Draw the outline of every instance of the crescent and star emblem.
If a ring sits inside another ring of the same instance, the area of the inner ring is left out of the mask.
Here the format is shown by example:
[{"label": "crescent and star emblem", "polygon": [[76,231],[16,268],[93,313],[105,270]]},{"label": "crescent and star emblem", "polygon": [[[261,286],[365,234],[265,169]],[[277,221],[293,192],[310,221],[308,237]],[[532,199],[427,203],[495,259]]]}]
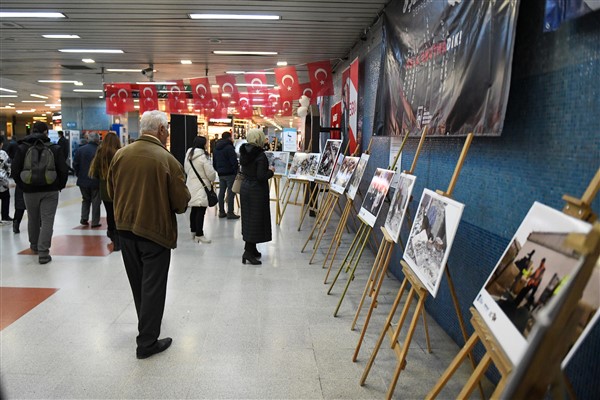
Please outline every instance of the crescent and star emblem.
[{"label": "crescent and star emblem", "polygon": [[[142,92],[142,93],[145,98],[149,98],[153,97],[154,93],[152,88],[150,87],[145,87]],[[148,94],[146,94],[146,90],[147,91],[151,92]]]},{"label": "crescent and star emblem", "polygon": [[[208,93],[207,92],[207,88],[202,84],[198,84],[195,89],[196,93],[202,98],[204,98],[204,94]],[[205,93],[202,93],[198,90],[201,88],[202,88],[204,92]]]},{"label": "crescent and star emblem", "polygon": [[[225,93],[233,93],[234,89],[232,84],[228,82],[227,82],[222,85],[222,92]],[[225,90],[228,86],[231,90],[232,91],[228,92]]]},{"label": "crescent and star emblem", "polygon": [[289,86],[287,86],[288,91],[290,91],[292,90],[292,86],[295,82],[295,81],[291,75],[287,74],[283,76],[281,82],[283,86],[286,86],[285,81],[289,79],[291,82]]},{"label": "crescent and star emblem", "polygon": [[285,109],[289,109],[291,106],[291,105],[290,101],[285,101],[283,104],[283,108]]},{"label": "crescent and star emblem", "polygon": [[308,96],[306,97],[312,98],[313,92],[311,88],[306,88],[303,92],[302,94]]},{"label": "crescent and star emblem", "polygon": [[[322,68],[318,68],[315,72],[314,75],[317,80],[319,80],[320,84],[323,86],[328,75],[326,70]],[[321,80],[320,81],[318,76],[321,72],[325,75],[323,79]]]}]

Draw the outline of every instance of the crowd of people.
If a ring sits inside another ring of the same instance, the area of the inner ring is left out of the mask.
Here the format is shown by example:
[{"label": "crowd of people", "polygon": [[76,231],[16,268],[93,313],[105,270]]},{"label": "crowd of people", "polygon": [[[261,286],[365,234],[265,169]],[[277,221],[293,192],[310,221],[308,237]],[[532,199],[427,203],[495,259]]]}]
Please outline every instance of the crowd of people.
[{"label": "crowd of people", "polygon": [[[265,135],[261,129],[250,129],[247,134],[247,142],[240,147],[239,164],[230,132],[225,132],[217,144],[212,161],[207,154],[207,139],[202,136],[196,137],[187,152],[183,166],[166,148],[169,131],[167,115],[160,111],[147,111],[140,118],[140,138],[123,148],[115,132],[108,132],[101,141],[97,133],[88,134],[87,143],[79,148],[73,158],[73,168],[82,197],[80,224],[100,228],[100,202],[104,204],[107,221],[107,234],[113,244],[113,251],[120,251],[133,296],[138,318],[136,358],[143,359],[165,350],[172,344],[172,338],[159,338],[166,296],[167,280],[172,250],[177,246],[177,215],[190,210],[189,222],[193,240],[202,244],[212,243],[204,231],[204,217],[209,204],[207,195],[218,175],[220,183],[218,201],[219,217],[235,220],[241,217],[234,213],[235,194],[230,190],[238,172],[243,176],[240,195],[242,237],[245,243],[242,258],[242,264],[260,265],[261,254],[255,245],[272,240],[268,181],[275,172],[264,153]],[[65,150],[64,143],[52,144],[48,136],[48,126],[43,122],[35,122],[30,135],[15,143],[12,156],[0,148],[0,192],[2,220],[13,224],[13,233],[19,233],[19,224],[26,208],[28,217],[28,237],[31,250],[38,255],[39,264],[51,263],[50,249],[54,223],[60,191],[65,188],[70,168],[67,164],[68,142]],[[15,181],[15,218],[9,216],[9,176]]]}]

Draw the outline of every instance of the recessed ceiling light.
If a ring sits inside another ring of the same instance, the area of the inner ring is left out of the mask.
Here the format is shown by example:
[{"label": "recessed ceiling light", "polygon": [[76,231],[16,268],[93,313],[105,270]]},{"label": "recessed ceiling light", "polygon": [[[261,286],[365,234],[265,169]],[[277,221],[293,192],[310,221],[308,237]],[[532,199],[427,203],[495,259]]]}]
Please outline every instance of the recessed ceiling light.
[{"label": "recessed ceiling light", "polygon": [[60,49],[57,51],[65,53],[95,53],[114,54],[120,54],[125,53],[121,50],[117,49]]},{"label": "recessed ceiling light", "polygon": [[249,72],[245,72],[245,74],[259,74],[272,75],[276,74],[272,71],[251,71]]},{"label": "recessed ceiling light", "polygon": [[75,89],[72,91],[76,92],[89,93],[101,93],[104,91],[101,89]]},{"label": "recessed ceiling light", "polygon": [[20,102],[25,103],[45,103],[45,101],[43,100],[23,100]]},{"label": "recessed ceiling light", "polygon": [[282,16],[276,15],[263,15],[241,14],[218,14],[198,13],[193,14],[188,14],[191,19],[204,19],[227,20],[280,20]]},{"label": "recessed ceiling light", "polygon": [[0,88],[0,91],[4,91],[10,93],[17,93],[17,91],[9,89],[4,88]]},{"label": "recessed ceiling light", "polygon": [[74,84],[78,82],[77,81],[71,80],[38,80],[39,83],[70,83]]},{"label": "recessed ceiling light", "polygon": [[191,65],[192,63],[192,61],[190,60],[181,60],[181,62],[180,60],[181,64],[187,65]]},{"label": "recessed ceiling light", "polygon": [[83,86],[83,83],[79,81],[75,81],[74,84],[76,86]]},{"label": "recessed ceiling light", "polygon": [[56,12],[6,12],[2,11],[4,12],[0,12],[0,18],[67,18],[64,14]]},{"label": "recessed ceiling light", "polygon": [[259,51],[233,51],[215,50],[212,54],[219,55],[277,55],[278,53],[279,52]]},{"label": "recessed ceiling light", "polygon": [[15,98],[19,96],[16,95],[4,95],[0,94],[0,98]]},{"label": "recessed ceiling light", "polygon": [[85,58],[81,60],[85,63],[95,63],[95,60],[89,58]]},{"label": "recessed ceiling light", "polygon": [[67,34],[44,34],[46,35],[42,35],[42,37],[52,39],[78,39],[81,37],[77,35]]},{"label": "recessed ceiling light", "polygon": [[234,71],[227,71],[224,73],[229,74],[245,74],[245,71],[238,71],[232,70]]},{"label": "recessed ceiling light", "polygon": [[46,96],[35,94],[30,94],[31,97],[34,97],[44,99],[48,99],[48,97]]},{"label": "recessed ceiling light", "polygon": [[278,61],[277,64],[277,66],[286,66],[289,64],[285,61]]}]

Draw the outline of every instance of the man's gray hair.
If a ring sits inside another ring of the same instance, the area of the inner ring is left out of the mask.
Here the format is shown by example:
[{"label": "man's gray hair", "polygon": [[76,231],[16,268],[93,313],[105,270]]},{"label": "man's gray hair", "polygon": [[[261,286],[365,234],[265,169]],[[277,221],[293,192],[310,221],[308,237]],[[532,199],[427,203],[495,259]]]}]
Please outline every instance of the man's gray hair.
[{"label": "man's gray hair", "polygon": [[144,112],[141,118],[140,125],[140,132],[143,134],[151,134],[156,136],[161,126],[168,126],[168,119],[166,113],[158,110]]},{"label": "man's gray hair", "polygon": [[100,142],[100,135],[96,132],[92,132],[88,134],[88,140],[89,142],[98,143]]}]

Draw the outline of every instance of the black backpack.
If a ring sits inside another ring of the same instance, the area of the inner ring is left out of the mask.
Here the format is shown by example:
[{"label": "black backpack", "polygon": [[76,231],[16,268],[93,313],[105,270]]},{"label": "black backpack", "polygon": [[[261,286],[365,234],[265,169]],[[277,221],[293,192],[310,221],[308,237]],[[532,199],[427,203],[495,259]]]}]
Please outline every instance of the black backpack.
[{"label": "black backpack", "polygon": [[50,142],[45,142],[39,139],[32,144],[27,144],[28,148],[25,155],[23,169],[20,173],[21,180],[26,184],[36,186],[43,186],[50,185],[56,181],[57,175],[54,155],[50,148],[53,144]]}]

